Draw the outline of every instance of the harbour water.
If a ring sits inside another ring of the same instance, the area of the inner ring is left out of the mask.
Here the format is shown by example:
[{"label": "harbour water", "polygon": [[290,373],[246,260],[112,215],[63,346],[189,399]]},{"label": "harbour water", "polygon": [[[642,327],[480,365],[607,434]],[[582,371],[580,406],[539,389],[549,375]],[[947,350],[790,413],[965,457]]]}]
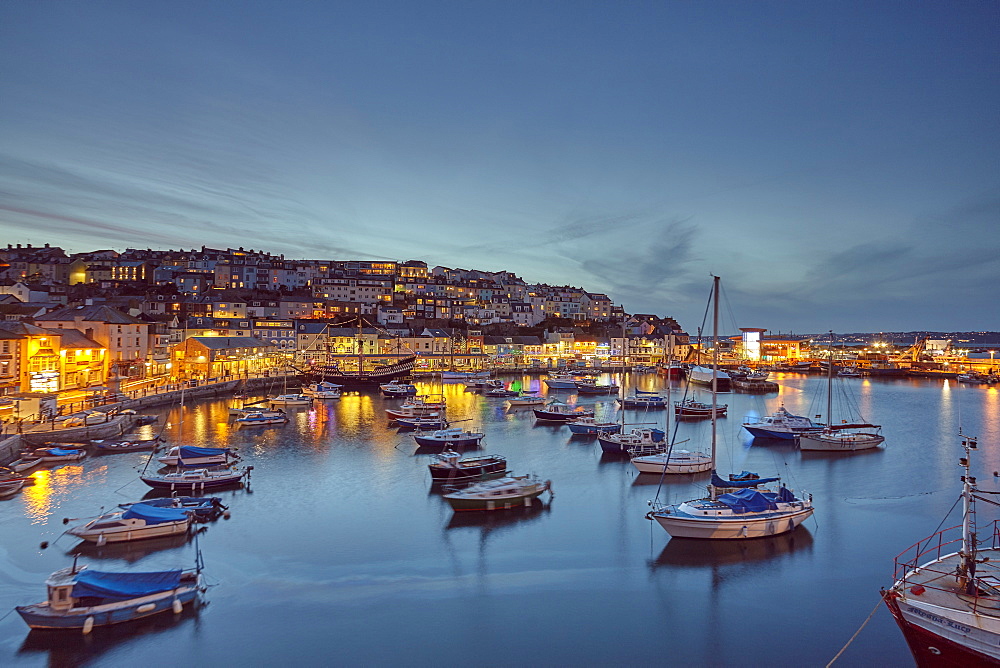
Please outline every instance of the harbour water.
[{"label": "harbour water", "polygon": [[[794,414],[822,413],[826,380],[812,375],[778,374],[779,395],[719,395],[730,411],[719,423],[719,473],[748,471],[781,476],[788,487],[813,494],[816,515],[791,534],[749,541],[711,542],[673,539],[645,517],[650,499],[677,501],[701,496],[708,476],[639,476],[627,460],[603,456],[596,440],[571,436],[566,426],[536,423],[529,408],[507,409],[504,400],[485,398],[457,384],[420,384],[422,391],[445,393],[453,426],[480,427],[487,435],[481,452],[505,455],[513,473],[533,473],[552,481],[552,503],[518,511],[454,514],[430,484],[427,454],[416,453],[411,435],[389,425],[383,410],[399,401],[358,393],[289,412],[293,420],[286,426],[239,428],[230,423],[225,400],[188,404],[182,424],[176,407],[159,411],[170,444],[233,445],[254,469],[249,488],[218,493],[232,512],[198,536],[210,585],[203,607],[90,634],[29,632],[12,607],[44,599],[48,573],[70,564],[75,551],[92,569],[145,571],[193,566],[195,551],[191,541],[82,548],[63,533],[63,517],[82,518],[149,492],[136,475],[146,459],[144,452],[99,456],[37,473],[35,485],[0,503],[0,617],[0,665],[444,665],[825,665],[880,604],[879,588],[892,584],[893,556],[937,529],[959,495],[958,430],[980,437],[975,466],[984,487],[1000,469],[1000,389],[921,379],[847,379],[865,417],[883,426],[885,447],[871,452],[832,455],[801,453],[789,442],[755,442],[740,426],[743,416],[768,414],[782,404]],[[836,665],[909,665],[913,660],[886,610],[879,609]],[[682,423],[677,436],[687,450],[708,449],[709,422]],[[549,392],[572,403],[596,405],[597,418],[616,419],[614,398]],[[666,381],[651,374],[618,379],[629,389],[660,390]],[[628,422],[663,422],[666,414],[627,412]],[[537,378],[523,378],[524,385],[545,389]],[[674,383],[674,399],[680,398],[684,383]],[[954,512],[944,527],[960,522]]]}]

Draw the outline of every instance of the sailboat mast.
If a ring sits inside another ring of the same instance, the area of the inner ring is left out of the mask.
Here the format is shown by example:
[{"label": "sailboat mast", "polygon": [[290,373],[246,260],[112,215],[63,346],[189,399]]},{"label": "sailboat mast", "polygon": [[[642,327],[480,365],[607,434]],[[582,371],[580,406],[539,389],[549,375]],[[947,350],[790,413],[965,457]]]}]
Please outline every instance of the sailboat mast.
[{"label": "sailboat mast", "polygon": [[827,403],[826,411],[827,429],[829,430],[833,428],[832,407],[832,389],[833,367],[833,351],[834,335],[831,329],[830,334],[831,341],[830,344],[830,349],[828,357],[828,380]]},{"label": "sailboat mast", "polygon": [[959,462],[964,469],[962,498],[963,502],[962,541],[960,576],[967,578],[967,593],[971,594],[975,592],[973,581],[975,574],[976,539],[972,522],[972,503],[975,480],[971,475],[971,450],[977,448],[977,442],[975,438],[963,436],[963,447],[965,451],[965,457]]},{"label": "sailboat mast", "polygon": [[716,416],[717,399],[718,353],[718,330],[719,308],[719,287],[720,277],[713,276],[713,326],[712,345],[713,349],[712,360],[712,392],[711,427],[711,448],[712,462],[714,467],[716,455],[717,423]]}]

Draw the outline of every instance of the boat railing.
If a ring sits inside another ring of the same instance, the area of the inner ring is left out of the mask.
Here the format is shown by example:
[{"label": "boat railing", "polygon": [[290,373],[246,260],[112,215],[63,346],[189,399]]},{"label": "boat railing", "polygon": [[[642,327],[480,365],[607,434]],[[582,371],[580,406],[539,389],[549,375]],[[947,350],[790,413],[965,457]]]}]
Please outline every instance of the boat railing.
[{"label": "boat railing", "polygon": [[[894,580],[901,583],[903,587],[907,587],[907,576],[919,567],[923,573],[938,573],[945,576],[956,576],[957,574],[953,564],[946,568],[935,569],[924,565],[939,560],[944,556],[960,552],[962,548],[962,525],[956,525],[939,531],[904,550],[895,559]],[[990,537],[986,540],[980,539],[980,548],[984,548],[989,543],[988,549],[1000,549],[1000,520],[995,520],[986,526],[990,532]],[[921,578],[920,587],[936,589],[945,589],[929,584],[926,578]],[[954,580],[942,580],[947,583]]]}]

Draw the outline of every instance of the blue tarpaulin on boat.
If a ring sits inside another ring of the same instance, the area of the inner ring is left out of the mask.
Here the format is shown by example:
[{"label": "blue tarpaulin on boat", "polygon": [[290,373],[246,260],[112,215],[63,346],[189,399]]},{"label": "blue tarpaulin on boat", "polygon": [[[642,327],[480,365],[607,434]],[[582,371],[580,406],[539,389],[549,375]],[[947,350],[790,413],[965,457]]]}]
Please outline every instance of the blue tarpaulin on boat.
[{"label": "blue tarpaulin on boat", "polygon": [[210,448],[190,446],[181,446],[179,449],[179,455],[180,459],[220,455],[225,453],[229,450],[226,448]]},{"label": "blue tarpaulin on boat", "polygon": [[90,596],[116,600],[125,600],[171,590],[178,587],[182,571],[177,570],[157,572],[113,573],[87,570],[83,570],[76,575],[76,579],[72,592],[72,597]]},{"label": "blue tarpaulin on boat", "polygon": [[55,456],[64,456],[75,455],[79,454],[80,450],[72,449],[67,449],[51,447],[44,450],[49,454]]},{"label": "blue tarpaulin on boat", "polygon": [[144,520],[149,524],[156,524],[160,523],[181,521],[187,519],[187,513],[179,509],[163,507],[158,507],[141,503],[135,503],[130,506],[126,512],[122,514],[123,519],[140,519]]},{"label": "blue tarpaulin on boat", "polygon": [[751,489],[741,489],[735,492],[724,494],[718,497],[718,501],[730,507],[734,513],[757,512],[761,512],[769,510],[776,510],[777,506],[773,501],[759,491]]},{"label": "blue tarpaulin on boat", "polygon": [[[747,480],[727,480],[720,477],[713,470],[711,480],[711,485],[718,487],[741,488],[750,488],[762,484],[778,481],[781,479],[776,477],[768,478],[755,478]],[[738,477],[745,477],[753,474],[744,471]]]},{"label": "blue tarpaulin on boat", "polygon": [[778,492],[777,499],[782,502],[787,503],[794,502],[796,498],[793,492],[792,492],[786,487],[782,485]]}]

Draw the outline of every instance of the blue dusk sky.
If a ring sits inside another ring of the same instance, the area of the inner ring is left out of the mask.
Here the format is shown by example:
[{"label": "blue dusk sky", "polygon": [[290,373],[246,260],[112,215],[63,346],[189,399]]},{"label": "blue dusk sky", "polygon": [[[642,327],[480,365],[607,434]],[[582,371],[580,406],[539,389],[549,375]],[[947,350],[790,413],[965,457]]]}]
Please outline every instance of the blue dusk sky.
[{"label": "blue dusk sky", "polygon": [[430,265],[512,271],[528,281],[575,285],[607,294],[631,311],[674,316],[691,332],[700,324],[713,273],[721,275],[733,324],[787,332],[1000,329],[997,289],[1000,276],[1000,4],[994,1],[928,2],[576,1],[350,2],[74,2],[36,0],[0,2],[0,232],[5,243],[52,243],[73,252],[103,248],[258,248],[292,258],[426,260]]}]

